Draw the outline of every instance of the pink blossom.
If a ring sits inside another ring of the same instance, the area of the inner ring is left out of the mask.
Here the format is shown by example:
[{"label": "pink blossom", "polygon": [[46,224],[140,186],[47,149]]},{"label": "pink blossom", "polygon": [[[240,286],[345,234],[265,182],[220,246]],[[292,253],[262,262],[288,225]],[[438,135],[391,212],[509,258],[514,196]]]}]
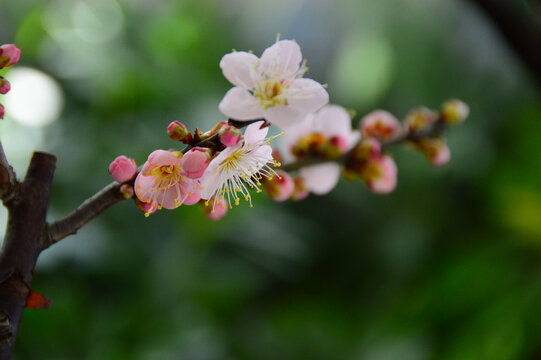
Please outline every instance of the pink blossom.
[{"label": "pink blossom", "polygon": [[225,126],[222,126],[219,132],[219,137],[221,142],[226,146],[232,146],[236,145],[239,141],[242,135],[241,131],[237,128],[233,126],[227,125],[223,125]]},{"label": "pink blossom", "polygon": [[299,176],[296,176],[293,178],[294,182],[294,190],[292,195],[291,198],[293,201],[299,201],[303,200],[308,197],[310,193],[303,178]]},{"label": "pink blossom", "polygon": [[286,172],[278,170],[275,176],[271,177],[263,182],[264,189],[271,200],[278,202],[282,202],[288,200],[292,195],[295,189],[295,184],[293,178]]},{"label": "pink blossom", "polygon": [[17,63],[19,61],[20,55],[20,51],[15,45],[11,44],[6,44],[1,46],[0,47],[0,68],[8,67],[13,65]]},{"label": "pink blossom", "polygon": [[141,201],[138,199],[136,199],[136,204],[137,206],[143,214],[147,217],[152,214],[158,210],[158,204],[155,202],[145,202]]},{"label": "pink blossom", "polygon": [[449,148],[444,139],[440,138],[426,138],[418,141],[417,144],[420,149],[432,165],[436,167],[440,167],[446,165],[450,161],[451,157],[451,152]]},{"label": "pink blossom", "polygon": [[0,94],[6,94],[10,91],[11,87],[9,81],[8,81],[4,78],[1,75],[0,78]]},{"label": "pink blossom", "polygon": [[363,117],[360,124],[360,129],[364,137],[375,137],[381,140],[392,140],[400,136],[402,131],[400,122],[390,113],[384,110],[376,110]]},{"label": "pink blossom", "polygon": [[135,183],[136,195],[141,201],[149,203],[157,203],[159,210],[163,207],[167,209],[173,209],[183,204],[193,204],[199,201],[199,181],[183,177],[181,167],[181,162],[182,154],[179,152],[174,152],[162,150],[154,150],[149,156],[141,171],[137,177]]},{"label": "pink blossom", "polygon": [[208,148],[195,147],[188,151],[184,156],[182,160],[182,170],[185,175],[189,178],[193,179],[197,179],[201,177],[209,164],[210,160],[208,154]]},{"label": "pink blossom", "polygon": [[248,52],[233,52],[225,55],[219,63],[224,75],[235,87],[229,90],[219,105],[220,111],[226,116],[241,121],[262,118],[279,127],[284,128],[302,121],[306,114],[317,111],[328,102],[329,97],[327,92],[323,86],[314,80],[301,78],[307,69],[302,62],[302,54],[299,46],[294,40],[280,40],[265,50],[260,58]]},{"label": "pink blossom", "polygon": [[[295,159],[291,151],[299,140],[303,137],[310,134],[317,133],[324,135],[328,139],[339,137],[343,143],[341,147],[345,153],[350,150],[359,142],[361,136],[358,131],[353,131],[351,125],[351,119],[346,110],[339,106],[335,105],[329,105],[322,108],[317,114],[310,114],[305,117],[304,121],[289,128],[281,141],[281,145],[284,161],[290,162]],[[331,191],[336,185],[340,177],[340,167],[337,163],[331,162],[304,167],[300,169],[300,175],[304,181],[308,190],[316,194],[322,195]]]},{"label": "pink blossom", "polygon": [[363,178],[370,190],[375,193],[382,194],[386,194],[391,192],[396,188],[397,182],[397,175],[398,171],[395,161],[388,155],[384,155],[375,159],[369,159],[365,166],[365,170],[363,173]]},{"label": "pink blossom", "polygon": [[[228,210],[228,206],[225,200],[220,198],[216,199],[212,198],[203,205],[203,210],[205,214],[210,220],[214,221],[218,221],[226,215]],[[212,206],[210,206],[209,203],[215,204]]]},{"label": "pink blossom", "polygon": [[135,160],[134,160],[123,155],[116,157],[110,164],[109,167],[109,172],[115,181],[120,183],[128,181],[133,179],[137,172],[137,168]]}]

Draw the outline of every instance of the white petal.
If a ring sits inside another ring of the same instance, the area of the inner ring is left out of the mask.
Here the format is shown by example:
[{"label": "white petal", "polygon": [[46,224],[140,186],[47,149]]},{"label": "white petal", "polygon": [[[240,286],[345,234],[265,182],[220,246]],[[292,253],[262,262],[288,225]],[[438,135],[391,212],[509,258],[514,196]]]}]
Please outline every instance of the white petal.
[{"label": "white petal", "polygon": [[247,52],[235,52],[224,55],[220,62],[220,66],[225,77],[233,84],[246,89],[251,89],[255,87],[253,79],[256,76],[256,72],[255,68],[259,59],[254,55]]},{"label": "white petal", "polygon": [[227,92],[219,105],[219,110],[225,115],[236,120],[251,120],[261,118],[263,114],[263,110],[259,101],[255,98],[245,89],[238,87],[234,87]]},{"label": "white petal", "polygon": [[287,90],[287,99],[288,105],[308,113],[315,112],[328,103],[329,99],[329,96],[325,88],[319,83],[311,79],[296,79]]},{"label": "white petal", "polygon": [[246,129],[244,135],[244,139],[245,143],[249,143],[254,144],[260,141],[264,140],[268,132],[268,126],[263,128],[263,129],[260,128],[263,123],[264,122],[255,122],[257,123],[250,124]]},{"label": "white petal", "polygon": [[340,175],[340,167],[338,164],[330,162],[324,164],[311,166],[300,169],[300,173],[305,182],[308,189],[315,194],[322,195],[329,192],[337,185]]},{"label": "white petal", "polygon": [[295,41],[289,40],[282,40],[277,42],[263,52],[261,59],[261,71],[272,77],[277,76],[281,79],[287,78],[293,76],[299,70],[302,59],[302,54],[299,46]]},{"label": "white petal", "polygon": [[331,137],[336,135],[347,136],[351,133],[352,126],[351,125],[351,119],[348,113],[343,107],[336,105],[329,105],[322,108],[316,115],[316,128],[328,137]]},{"label": "white petal", "polygon": [[204,189],[200,191],[201,198],[207,200],[215,194],[217,189],[221,186],[219,175],[221,175],[216,170],[218,169],[221,162],[230,155],[241,146],[240,142],[234,146],[228,147],[219,154],[212,160],[202,176],[200,182],[200,186]]},{"label": "white petal", "polygon": [[279,106],[274,106],[265,110],[264,117],[271,123],[285,130],[292,125],[300,123],[303,119],[306,114],[303,112],[288,106],[277,105]]}]

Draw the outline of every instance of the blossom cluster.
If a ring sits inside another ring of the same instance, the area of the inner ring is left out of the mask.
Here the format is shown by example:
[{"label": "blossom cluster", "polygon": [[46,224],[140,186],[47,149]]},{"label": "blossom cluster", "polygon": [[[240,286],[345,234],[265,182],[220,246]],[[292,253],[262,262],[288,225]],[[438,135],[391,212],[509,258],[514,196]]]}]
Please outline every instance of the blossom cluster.
[{"label": "blossom cluster", "polygon": [[[0,70],[11,66],[16,64],[19,60],[20,56],[20,50],[15,45],[11,44],[5,44],[0,46]],[[11,86],[8,80],[7,80],[2,76],[0,76],[0,94],[3,95],[7,94],[11,90]],[[4,106],[0,103],[0,119],[3,119],[5,114],[5,110]]]},{"label": "blossom cluster", "polygon": [[[433,166],[442,166],[450,160],[450,152],[441,134],[447,126],[462,122],[469,114],[469,106],[458,100],[447,101],[437,112],[422,107],[411,111],[402,122],[387,111],[377,110],[363,117],[356,129],[352,125],[351,112],[338,105],[329,104],[329,96],[325,86],[312,79],[303,78],[307,68],[298,44],[291,40],[278,40],[258,57],[251,52],[234,51],[221,58],[220,65],[224,76],[233,86],[225,95],[217,108],[230,120],[221,122],[205,133],[197,129],[192,133],[180,122],[172,121],[167,128],[167,134],[173,140],[186,144],[184,149],[154,150],[140,169],[132,159],[120,155],[110,164],[109,171],[115,180],[121,184],[120,191],[127,198],[134,197],[138,206],[147,216],[162,208],[173,209],[183,205],[201,204],[206,215],[213,221],[223,217],[229,209],[244,201],[253,206],[251,193],[265,191],[273,201],[302,200],[311,193],[319,195],[326,194],[334,188],[342,175],[349,180],[361,179],[373,193],[389,193],[395,189],[397,182],[397,165],[387,150],[389,145],[407,141],[424,154]],[[271,124],[283,131],[276,136],[267,136]],[[278,146],[273,149],[271,141],[281,136]]]}]

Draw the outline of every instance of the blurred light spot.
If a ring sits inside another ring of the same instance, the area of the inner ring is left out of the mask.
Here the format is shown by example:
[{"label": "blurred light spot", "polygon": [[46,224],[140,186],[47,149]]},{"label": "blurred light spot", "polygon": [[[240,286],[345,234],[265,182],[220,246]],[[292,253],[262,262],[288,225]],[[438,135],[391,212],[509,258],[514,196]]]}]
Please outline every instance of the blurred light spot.
[{"label": "blurred light spot", "polygon": [[393,52],[391,46],[388,41],[380,37],[354,36],[345,40],[334,61],[330,83],[336,95],[341,101],[349,105],[357,105],[368,106],[374,103],[389,87],[393,76]]},{"label": "blurred light spot", "polygon": [[92,1],[79,1],[74,6],[72,16],[74,30],[80,38],[88,42],[95,43],[101,43],[109,41],[119,34],[123,25],[123,15],[120,7],[115,0],[94,0]]},{"label": "blurred light spot", "polygon": [[9,72],[7,77],[11,84],[11,91],[6,95],[5,102],[6,112],[9,117],[18,122],[25,125],[37,127],[45,126],[58,119],[61,113],[64,101],[61,89],[57,82],[49,75],[41,71],[30,68],[19,67]]}]

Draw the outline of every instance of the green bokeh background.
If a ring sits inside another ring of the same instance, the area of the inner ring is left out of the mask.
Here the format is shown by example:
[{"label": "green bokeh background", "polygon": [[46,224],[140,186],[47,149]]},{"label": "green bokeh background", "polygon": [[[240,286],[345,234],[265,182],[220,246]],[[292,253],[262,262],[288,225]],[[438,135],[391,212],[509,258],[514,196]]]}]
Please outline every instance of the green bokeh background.
[{"label": "green bokeh background", "polygon": [[[259,53],[273,42],[277,32],[300,43],[310,68],[308,76],[328,85],[332,101],[363,114],[382,107],[401,117],[418,104],[437,108],[446,98],[459,97],[472,106],[469,121],[447,133],[453,159],[446,168],[432,169],[421,155],[404,146],[393,151],[399,167],[399,185],[395,193],[383,197],[370,193],[363,184],[342,182],[329,196],[313,196],[300,203],[274,203],[256,194],[254,208],[237,207],[220,222],[210,222],[197,206],[159,212],[146,220],[130,201],[116,205],[79,232],[43,253],[38,264],[33,288],[53,300],[50,310],[26,310],[17,344],[15,359],[149,359],[246,359],[491,360],[536,359],[541,357],[541,108],[534,81],[482,12],[467,2],[456,0],[285,0],[263,1],[219,0],[1,0],[0,5],[0,43],[16,43],[24,53],[18,67],[35,67],[56,79],[62,88],[65,104],[59,120],[42,128],[24,126],[8,116],[0,125],[2,141],[19,174],[23,174],[32,149],[46,150],[58,156],[49,219],[58,219],[111,180],[106,167],[116,155],[125,154],[143,162],[153,149],[176,146],[165,134],[165,128],[172,119],[205,129],[224,119],[216,106],[231,85],[224,79],[217,63],[233,48]],[[5,224],[6,213],[2,208],[0,219]]]}]

